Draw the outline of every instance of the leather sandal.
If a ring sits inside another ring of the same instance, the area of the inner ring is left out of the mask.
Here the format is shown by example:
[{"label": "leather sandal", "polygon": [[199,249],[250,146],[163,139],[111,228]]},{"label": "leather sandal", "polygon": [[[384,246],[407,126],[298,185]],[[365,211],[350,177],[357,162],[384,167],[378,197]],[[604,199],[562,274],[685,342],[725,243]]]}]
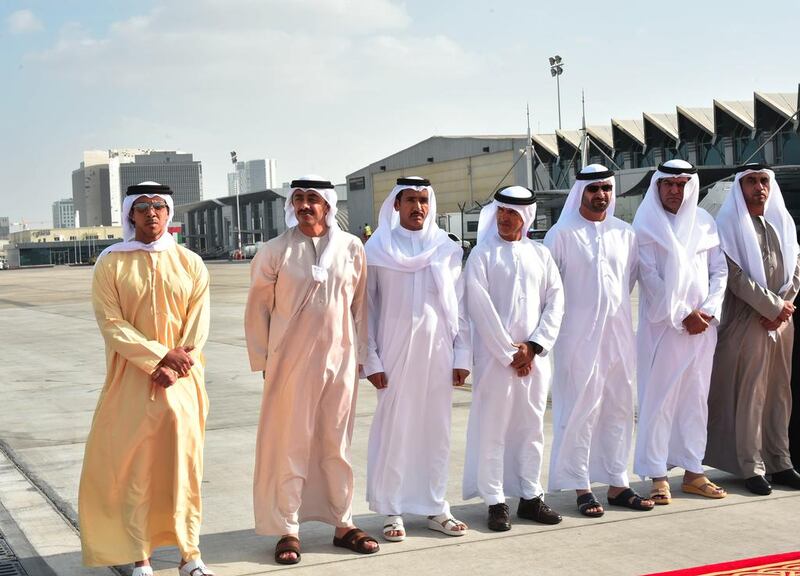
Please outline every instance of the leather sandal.
[{"label": "leather sandal", "polygon": [[[390,515],[386,517],[386,522],[382,529],[384,539],[393,542],[399,542],[405,540],[406,534],[402,516],[398,515]],[[390,532],[401,532],[401,535],[390,535]]]},{"label": "leather sandal", "polygon": [[[274,556],[276,563],[286,565],[290,565],[299,563],[301,558],[301,552],[300,541],[298,537],[293,535],[286,535],[279,540],[276,545]],[[295,554],[295,558],[282,558],[281,555],[288,552],[291,552]]]},{"label": "leather sandal", "polygon": [[[579,512],[583,515],[588,517],[597,518],[603,516],[604,512],[602,508],[602,504],[597,500],[592,492],[588,492],[577,497],[577,503]],[[588,511],[592,508],[600,508],[600,511]]]},{"label": "leather sandal", "polygon": [[[446,514],[440,514],[440,515],[428,517],[428,528],[432,530],[440,532],[447,535],[456,537],[464,535],[468,528],[466,524],[456,519],[452,515]],[[463,527],[462,530],[458,528]]]},{"label": "leather sandal", "polygon": [[216,576],[203,562],[199,557],[195,559],[187,562],[179,567],[179,576]]},{"label": "leather sandal", "polygon": [[[377,541],[362,530],[358,528],[354,527],[340,538],[334,537],[333,541],[333,545],[337,547],[347,548],[349,550],[363,554],[372,554],[379,551],[379,546]],[[364,545],[368,542],[373,542],[377,545],[373,548],[369,548]]]},{"label": "leather sandal", "polygon": [[649,500],[640,496],[629,487],[628,487],[617,495],[616,497],[607,496],[608,504],[616,506],[625,507],[633,510],[642,511],[648,511],[653,509],[655,505],[648,506],[644,505],[644,501]]},{"label": "leather sandal", "polygon": [[671,501],[671,494],[669,484],[666,480],[660,480],[658,481],[654,480],[650,492],[649,499],[653,500],[656,505],[668,505]]},{"label": "leather sandal", "polygon": [[684,482],[681,487],[682,492],[714,499],[720,499],[727,496],[727,492],[723,489],[712,482],[707,477],[703,476],[695,479],[688,483]]}]

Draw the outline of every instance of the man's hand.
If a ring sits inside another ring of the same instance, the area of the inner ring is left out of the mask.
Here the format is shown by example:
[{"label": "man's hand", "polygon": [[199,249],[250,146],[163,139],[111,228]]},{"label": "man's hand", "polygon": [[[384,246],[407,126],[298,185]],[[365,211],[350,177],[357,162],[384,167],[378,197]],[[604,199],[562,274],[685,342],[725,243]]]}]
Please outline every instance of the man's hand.
[{"label": "man's hand", "polygon": [[682,322],[682,323],[690,335],[695,335],[700,334],[706,330],[709,326],[709,323],[712,317],[698,310],[693,310]]},{"label": "man's hand", "polygon": [[762,327],[767,331],[775,331],[780,327],[783,322],[779,318],[774,320],[770,320],[764,317],[760,317],[759,321]]},{"label": "man's hand", "polygon": [[458,387],[462,386],[466,383],[466,378],[469,376],[470,372],[469,370],[456,368],[453,371],[453,386]]},{"label": "man's hand", "polygon": [[387,388],[388,384],[388,380],[386,376],[385,372],[377,372],[366,377],[373,385],[377,389],[383,389]]},{"label": "man's hand", "polygon": [[174,384],[177,380],[178,376],[175,371],[168,367],[163,365],[156,368],[156,369],[151,375],[151,381],[156,384],[166,389]]},{"label": "man's hand", "polygon": [[528,375],[529,375],[532,370],[532,363],[528,363],[530,364],[525,365],[520,368],[516,369],[516,373],[518,377],[524,377]]},{"label": "man's hand", "polygon": [[516,343],[513,345],[517,348],[517,352],[514,355],[510,366],[515,370],[518,370],[526,365],[529,365],[533,362],[534,356],[532,348],[527,343],[523,342],[524,343]]},{"label": "man's hand", "polygon": [[783,301],[783,307],[776,319],[782,322],[787,320],[791,317],[794,312],[795,308],[794,304],[788,301]]},{"label": "man's hand", "polygon": [[194,361],[189,354],[194,348],[194,346],[179,346],[174,349],[169,351],[162,359],[158,366],[165,366],[176,372],[178,376],[183,377],[187,376],[192,366],[194,365]]}]

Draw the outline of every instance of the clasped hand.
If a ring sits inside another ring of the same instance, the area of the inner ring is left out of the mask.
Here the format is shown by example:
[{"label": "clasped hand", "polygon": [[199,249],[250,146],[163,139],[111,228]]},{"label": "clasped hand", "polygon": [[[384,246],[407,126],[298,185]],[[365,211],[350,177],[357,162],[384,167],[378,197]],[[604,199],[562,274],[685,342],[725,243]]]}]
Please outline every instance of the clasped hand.
[{"label": "clasped hand", "polygon": [[681,322],[691,336],[703,333],[710,325],[713,316],[707,314],[699,310],[694,310]]},{"label": "clasped hand", "polygon": [[771,320],[765,317],[761,317],[759,321],[763,328],[768,331],[773,331],[778,329],[782,323],[786,322],[791,317],[795,310],[794,304],[788,301],[784,301],[781,311],[775,319]]},{"label": "clasped hand", "polygon": [[194,360],[189,354],[194,348],[194,346],[179,346],[174,349],[169,351],[161,360],[151,375],[151,381],[160,386],[167,388],[175,383],[178,378],[187,376],[191,368],[194,364]]},{"label": "clasped hand", "polygon": [[528,343],[524,342],[525,343],[515,343],[514,346],[518,349],[513,356],[510,367],[516,371],[517,376],[521,377],[526,376],[532,371],[532,366],[535,356],[532,348]]}]

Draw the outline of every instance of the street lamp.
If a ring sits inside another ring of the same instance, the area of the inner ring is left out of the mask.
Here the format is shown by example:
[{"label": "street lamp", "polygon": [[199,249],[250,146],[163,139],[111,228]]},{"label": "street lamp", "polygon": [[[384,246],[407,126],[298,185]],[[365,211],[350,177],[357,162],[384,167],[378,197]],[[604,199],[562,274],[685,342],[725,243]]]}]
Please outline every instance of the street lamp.
[{"label": "street lamp", "polygon": [[556,78],[557,82],[558,113],[559,125],[559,131],[561,128],[561,118],[560,95],[560,85],[559,78],[563,71],[564,63],[559,55],[554,56],[549,58],[551,76]]},{"label": "street lamp", "polygon": [[242,249],[241,222],[241,214],[240,209],[239,196],[241,185],[241,179],[239,175],[237,154],[235,150],[230,152],[231,159],[234,169],[234,174],[236,185],[236,196],[237,218],[237,249],[241,251]]}]

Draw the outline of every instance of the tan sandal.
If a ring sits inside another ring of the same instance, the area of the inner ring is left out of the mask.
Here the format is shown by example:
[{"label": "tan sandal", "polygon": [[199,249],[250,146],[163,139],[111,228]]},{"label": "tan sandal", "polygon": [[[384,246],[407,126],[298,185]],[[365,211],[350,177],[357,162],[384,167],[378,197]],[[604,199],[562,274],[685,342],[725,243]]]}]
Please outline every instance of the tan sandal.
[{"label": "tan sandal", "polygon": [[714,499],[720,499],[727,496],[727,492],[722,488],[713,483],[707,477],[703,476],[695,479],[688,483],[684,482],[681,487],[682,492]]},{"label": "tan sandal", "polygon": [[468,528],[466,524],[456,519],[451,514],[440,514],[440,515],[428,517],[428,528],[432,530],[440,532],[449,536],[457,537],[462,536],[465,534]]},{"label": "tan sandal", "polygon": [[666,480],[662,480],[658,481],[654,480],[650,492],[649,499],[654,501],[656,505],[668,505],[671,501],[671,494],[669,484]]}]

